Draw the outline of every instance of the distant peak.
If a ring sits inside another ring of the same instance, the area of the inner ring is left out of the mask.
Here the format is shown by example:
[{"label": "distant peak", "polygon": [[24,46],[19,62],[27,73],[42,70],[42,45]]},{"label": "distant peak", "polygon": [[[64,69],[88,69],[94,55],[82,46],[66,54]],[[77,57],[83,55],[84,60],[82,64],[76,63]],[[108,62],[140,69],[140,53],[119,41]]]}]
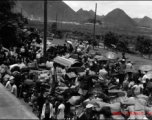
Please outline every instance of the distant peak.
[{"label": "distant peak", "polygon": [[146,18],[150,19],[149,18],[148,16],[144,16],[144,20],[145,18],[148,19]]},{"label": "distant peak", "polygon": [[122,9],[118,8],[117,8],[112,11],[124,11]]},{"label": "distant peak", "polygon": [[92,9],[88,12],[94,12]]},{"label": "distant peak", "polygon": [[81,8],[77,11],[83,11],[83,9]]}]

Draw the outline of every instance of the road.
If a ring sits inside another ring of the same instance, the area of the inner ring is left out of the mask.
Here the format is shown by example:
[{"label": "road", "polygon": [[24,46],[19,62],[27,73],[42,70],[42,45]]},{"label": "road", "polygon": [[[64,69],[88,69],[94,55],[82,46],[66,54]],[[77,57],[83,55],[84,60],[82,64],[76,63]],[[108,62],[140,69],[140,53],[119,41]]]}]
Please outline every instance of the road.
[{"label": "road", "polygon": [[38,118],[32,113],[30,109],[28,109],[28,106],[27,108],[22,100],[22,102],[7,90],[6,90],[4,86],[0,83],[0,119],[15,119],[24,120],[22,119],[38,120]]}]

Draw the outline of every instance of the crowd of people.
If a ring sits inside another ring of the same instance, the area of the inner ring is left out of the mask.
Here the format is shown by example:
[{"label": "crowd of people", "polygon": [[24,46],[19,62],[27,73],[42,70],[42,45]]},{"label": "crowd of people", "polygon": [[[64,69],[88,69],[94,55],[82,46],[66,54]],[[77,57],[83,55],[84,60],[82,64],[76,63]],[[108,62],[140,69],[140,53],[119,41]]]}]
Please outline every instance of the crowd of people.
[{"label": "crowd of people", "polygon": [[[47,63],[43,63],[43,47],[34,40],[29,44],[22,45],[21,47],[15,47],[8,49],[10,50],[4,49],[1,45],[0,50],[0,60],[1,68],[0,66],[1,83],[13,94],[18,98],[22,99],[26,102],[33,108],[33,112],[41,119],[47,120],[54,119],[60,120],[69,119],[92,119],[96,120],[103,119],[147,119],[151,117],[151,115],[147,116],[146,112],[151,112],[152,110],[150,101],[151,97],[151,93],[152,83],[148,82],[151,81],[143,76],[149,71],[144,71],[138,70],[137,72],[131,61],[126,58],[125,53],[122,53],[122,57],[120,58],[111,59],[105,56],[98,53],[93,54],[89,53],[90,49],[90,45],[87,43],[74,40],[66,41],[64,45],[53,46],[49,46],[47,50]],[[81,63],[83,66],[70,69],[70,73],[68,67],[56,63],[52,60],[58,56],[68,59],[72,57]],[[139,115],[131,115],[129,112],[144,112],[143,116]],[[113,114],[116,112],[120,112],[122,114]],[[125,114],[126,110],[130,115]]]}]

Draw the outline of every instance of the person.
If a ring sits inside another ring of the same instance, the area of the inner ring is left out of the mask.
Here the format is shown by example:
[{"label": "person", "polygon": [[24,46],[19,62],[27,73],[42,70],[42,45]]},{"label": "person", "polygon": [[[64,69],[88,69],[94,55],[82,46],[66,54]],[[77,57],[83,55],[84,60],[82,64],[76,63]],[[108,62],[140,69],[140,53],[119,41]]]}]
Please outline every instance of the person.
[{"label": "person", "polygon": [[87,43],[86,48],[86,53],[89,53],[90,49],[90,45],[91,44]]},{"label": "person", "polygon": [[18,92],[17,87],[15,83],[14,78],[11,82],[12,87],[11,92],[11,93],[17,97],[18,97],[18,95],[17,90]]},{"label": "person", "polygon": [[108,72],[106,71],[104,66],[100,68],[102,69],[99,70],[99,81],[104,84],[106,84],[106,78],[108,74]]},{"label": "person", "polygon": [[120,81],[119,82],[121,86],[123,82],[125,77],[125,70],[126,68],[125,59],[122,59],[119,70],[119,79]]},{"label": "person", "polygon": [[65,111],[65,106],[62,99],[61,101],[60,99],[60,105],[58,106],[57,115],[57,120],[64,120],[65,118],[65,113],[64,109]]},{"label": "person", "polygon": [[49,101],[48,97],[47,97],[42,109],[41,119],[46,120],[52,120],[53,118],[53,106]]},{"label": "person", "polygon": [[25,49],[23,45],[20,49],[20,51],[23,61],[25,60]]},{"label": "person", "polygon": [[82,77],[79,79],[80,83],[80,87],[79,92],[80,95],[84,96],[88,93],[89,89],[91,89],[93,85],[93,82],[91,76],[89,74],[90,71],[88,67],[86,70],[86,74]]},{"label": "person", "polygon": [[6,55],[1,45],[0,52],[0,65],[2,65],[6,57]]},{"label": "person", "polygon": [[122,59],[124,59],[126,61],[125,53],[123,51],[122,55]]},{"label": "person", "polygon": [[63,47],[64,49],[64,55],[67,51],[67,47],[65,43]]},{"label": "person", "polygon": [[45,99],[43,95],[43,92],[42,92],[38,95],[37,102],[39,109],[39,119],[40,117],[42,112],[43,104],[45,103]]},{"label": "person", "polygon": [[8,80],[5,86],[5,88],[9,90],[11,93],[12,87],[11,83],[14,78],[13,76],[10,76],[9,81]]},{"label": "person", "polygon": [[130,60],[129,60],[126,65],[126,69],[133,69],[133,66]]},{"label": "person", "polygon": [[93,120],[93,111],[92,113],[94,105],[90,104],[89,104],[87,105],[86,106],[86,107],[84,111],[85,112],[81,112],[83,113],[79,115],[78,118],[78,119],[89,120]]}]

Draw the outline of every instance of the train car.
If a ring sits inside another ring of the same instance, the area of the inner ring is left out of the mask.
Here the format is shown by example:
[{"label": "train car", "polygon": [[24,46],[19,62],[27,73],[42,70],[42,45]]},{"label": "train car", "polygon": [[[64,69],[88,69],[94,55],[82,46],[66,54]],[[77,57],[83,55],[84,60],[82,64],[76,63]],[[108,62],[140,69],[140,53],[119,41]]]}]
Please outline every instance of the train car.
[{"label": "train car", "polygon": [[8,119],[21,120],[26,119],[26,120],[28,119],[33,120],[31,119],[35,120],[39,120],[40,119],[36,117],[25,104],[25,103],[22,102],[17,98],[10,92],[1,84],[0,85],[0,119]]}]

